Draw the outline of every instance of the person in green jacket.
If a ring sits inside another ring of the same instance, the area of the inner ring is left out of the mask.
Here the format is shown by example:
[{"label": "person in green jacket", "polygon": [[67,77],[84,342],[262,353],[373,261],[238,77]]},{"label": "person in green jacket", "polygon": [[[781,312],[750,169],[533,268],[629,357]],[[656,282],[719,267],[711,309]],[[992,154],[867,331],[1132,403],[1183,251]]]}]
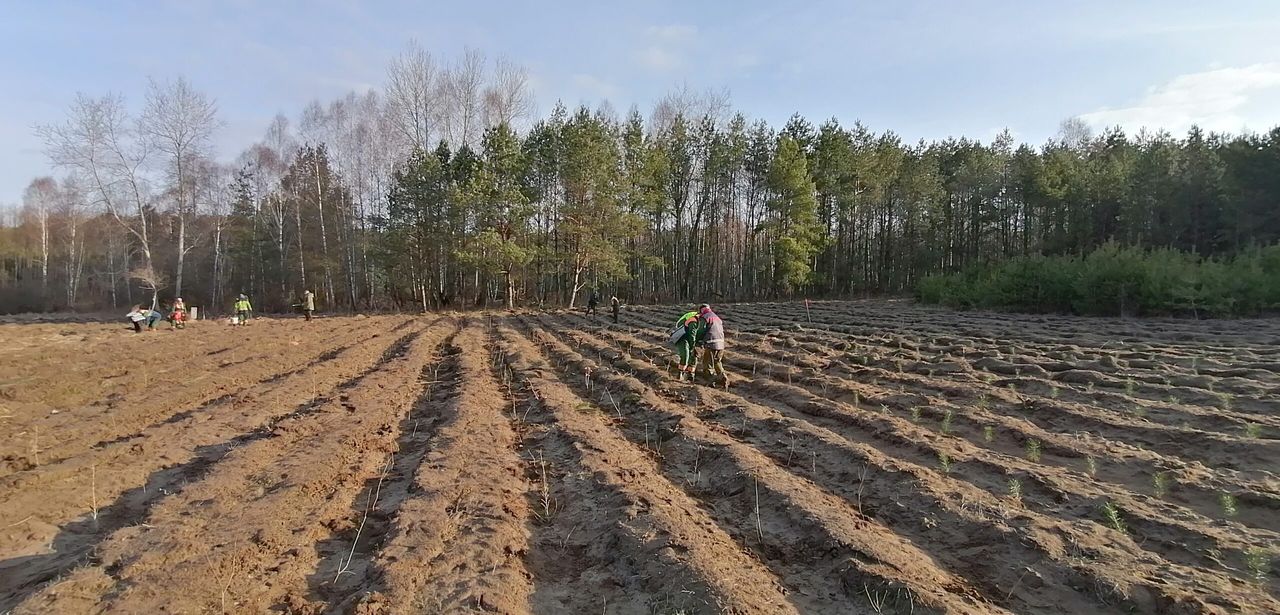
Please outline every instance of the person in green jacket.
[{"label": "person in green jacket", "polygon": [[698,317],[698,312],[690,311],[681,316],[671,331],[669,340],[673,343],[678,358],[680,371],[679,378],[680,382],[693,381],[696,367],[696,352],[695,348],[701,327],[701,323]]},{"label": "person in green jacket", "polygon": [[252,307],[246,295],[244,294],[240,294],[236,302],[234,303],[233,310],[238,317],[237,322],[241,325],[245,324],[249,318]]}]

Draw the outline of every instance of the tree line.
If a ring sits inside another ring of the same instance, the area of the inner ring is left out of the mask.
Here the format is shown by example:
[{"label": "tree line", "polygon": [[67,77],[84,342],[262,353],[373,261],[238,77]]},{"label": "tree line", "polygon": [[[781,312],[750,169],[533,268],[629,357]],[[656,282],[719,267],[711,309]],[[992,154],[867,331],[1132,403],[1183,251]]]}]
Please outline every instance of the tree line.
[{"label": "tree line", "polygon": [[831,119],[815,124],[798,114],[779,127],[734,111],[724,96],[679,89],[647,112],[560,106],[534,118],[528,81],[521,67],[471,51],[447,63],[412,45],[389,66],[386,88],[308,105],[295,122],[278,115],[262,138],[228,164],[215,163],[210,141],[220,125],[214,100],[184,80],[153,82],[136,117],[119,96],[77,98],[63,122],[39,129],[57,177],[36,178],[0,227],[0,311],[111,308],[178,295],[219,312],[241,291],[266,310],[286,310],[306,288],[315,291],[321,309],[430,309],[517,305],[573,305],[594,290],[632,303],[897,293],[919,288],[924,279],[1034,256],[1082,256],[1107,245],[1227,258],[1280,239],[1280,127],[1259,135],[1104,131],[1095,135],[1077,121],[1065,122],[1056,137],[1039,146],[1018,143],[1007,131],[988,143],[963,137],[918,142]]}]

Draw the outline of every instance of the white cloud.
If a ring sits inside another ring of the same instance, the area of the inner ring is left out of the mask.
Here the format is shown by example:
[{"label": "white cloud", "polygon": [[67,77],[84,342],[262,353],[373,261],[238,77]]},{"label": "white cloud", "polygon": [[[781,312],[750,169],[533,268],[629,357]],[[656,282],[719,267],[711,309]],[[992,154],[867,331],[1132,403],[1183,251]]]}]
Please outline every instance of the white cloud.
[{"label": "white cloud", "polygon": [[638,52],[637,59],[642,66],[658,72],[666,72],[676,70],[684,66],[684,59],[673,50],[663,46],[651,45]]},{"label": "white cloud", "polygon": [[659,26],[651,26],[645,29],[644,33],[648,43],[636,53],[636,60],[643,67],[658,72],[670,72],[684,68],[686,64],[684,52],[696,38],[698,32],[696,27],[689,25],[671,24]]},{"label": "white cloud", "polygon": [[1149,88],[1143,98],[1131,106],[1116,108],[1105,108],[1078,116],[1094,128],[1118,126],[1135,131],[1141,128],[1164,129],[1177,133],[1196,125],[1210,131],[1237,132],[1246,129],[1265,129],[1280,122],[1280,63],[1260,63],[1242,67],[1228,67],[1181,75],[1163,84]]},{"label": "white cloud", "polygon": [[574,88],[581,96],[590,99],[604,99],[617,98],[620,93],[620,89],[614,84],[589,74],[575,74],[570,78]]}]

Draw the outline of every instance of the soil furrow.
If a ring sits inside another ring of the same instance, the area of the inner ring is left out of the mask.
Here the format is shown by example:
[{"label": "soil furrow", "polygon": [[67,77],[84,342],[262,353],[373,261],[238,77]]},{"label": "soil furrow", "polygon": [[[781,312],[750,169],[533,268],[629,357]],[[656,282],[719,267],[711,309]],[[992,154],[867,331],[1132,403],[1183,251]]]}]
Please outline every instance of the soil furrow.
[{"label": "soil furrow", "polygon": [[[662,459],[662,468],[701,501],[708,512],[744,545],[754,550],[795,593],[813,602],[801,606],[804,612],[837,612],[852,600],[864,605],[875,600],[873,596],[904,589],[919,607],[962,612],[994,612],[1000,610],[988,601],[974,599],[980,592],[938,566],[935,559],[855,511],[848,503],[787,472],[756,450],[742,445],[717,430],[708,429],[685,404],[662,399],[637,380],[608,371],[537,327],[532,334],[559,359],[577,371],[586,371],[615,388],[624,418],[617,427],[636,444],[648,443]],[[598,391],[603,387],[595,384],[597,400],[608,404],[609,396]],[[759,525],[752,527],[747,521],[759,514]],[[659,444],[659,434],[673,434]],[[839,587],[831,587],[831,578],[839,579]]]},{"label": "soil furrow", "polygon": [[[408,337],[386,342],[378,332],[334,361],[318,365],[264,392],[255,392],[220,412],[181,423],[158,426],[138,441],[110,446],[52,465],[4,478],[0,493],[0,520],[23,521],[9,526],[0,537],[0,570],[43,570],[37,577],[46,579],[75,564],[113,529],[135,523],[156,501],[186,482],[193,471],[197,473],[223,450],[241,443],[240,438],[252,438],[282,418],[309,412],[330,396],[379,368],[376,360],[389,349],[401,345]],[[6,574],[0,591],[8,602],[13,594],[30,591],[33,581],[22,576]],[[93,502],[98,502],[97,524],[92,523]]]},{"label": "soil furrow", "polygon": [[[575,511],[551,509],[545,512],[561,530],[571,521],[588,525],[577,539],[562,533],[565,548],[577,551],[577,544],[590,545],[568,570],[557,570],[558,563],[545,555],[533,557],[546,542],[535,533],[535,553],[530,556],[530,568],[534,575],[534,609],[539,612],[589,612],[604,609],[608,612],[689,612],[776,613],[797,612],[772,573],[745,552],[687,494],[663,478],[654,460],[592,414],[599,412],[558,379],[532,343],[508,328],[499,327],[505,359],[517,378],[529,386],[534,411],[549,412],[555,421],[542,432],[543,447],[535,452],[540,475],[545,470],[544,484],[552,481],[558,491],[548,496],[555,506],[575,504]],[[608,510],[608,523],[599,523],[593,516]],[[562,499],[586,493],[588,501]],[[543,611],[536,605],[556,606],[553,610]]]},{"label": "soil furrow", "polygon": [[[420,371],[444,336],[435,328],[424,333],[412,331],[381,351],[379,363],[335,387],[333,397],[317,401],[304,411],[293,411],[291,420],[268,420],[258,432],[233,446],[195,481],[151,506],[141,523],[118,530],[98,546],[94,564],[78,570],[26,600],[15,612],[79,611],[90,604],[121,612],[198,611],[210,610],[256,612],[289,605],[308,592],[303,571],[315,569],[317,539],[352,521],[350,504],[368,480],[383,471],[395,446],[397,420],[416,397],[413,388],[401,386]],[[172,587],[203,587],[207,590],[173,594]],[[281,416],[267,407],[263,414],[269,417]]]},{"label": "soil furrow", "polygon": [[[1179,511],[1174,507],[1145,498],[1135,499],[1125,492],[1100,491],[1083,477],[1079,480],[1043,472],[1037,465],[1016,458],[1002,457],[999,465],[993,464],[962,440],[948,439],[952,443],[944,444],[933,433],[925,437],[902,430],[917,431],[916,426],[904,427],[902,419],[880,414],[867,414],[866,418],[836,408],[836,404],[812,395],[796,387],[764,379],[751,379],[738,375],[742,385],[763,395],[760,403],[776,406],[780,402],[798,410],[811,420],[817,419],[856,442],[873,443],[897,456],[927,466],[936,466],[943,455],[956,465],[958,477],[978,474],[969,480],[986,491],[997,494],[1003,493],[1010,476],[1019,478],[1026,504],[1035,504],[1050,514],[1074,516],[1095,523],[1100,520],[1099,505],[1110,502],[1124,510],[1137,537],[1146,548],[1175,562],[1197,566],[1224,567],[1244,580],[1252,577],[1246,566],[1250,546],[1260,541],[1264,544],[1275,541],[1275,533],[1226,528],[1209,529],[1213,523]],[[652,377],[661,377],[661,371],[642,362],[631,362],[626,368],[637,373],[648,371]],[[647,346],[643,341],[623,338],[628,348]],[[583,335],[571,334],[589,347],[600,348]]]}]

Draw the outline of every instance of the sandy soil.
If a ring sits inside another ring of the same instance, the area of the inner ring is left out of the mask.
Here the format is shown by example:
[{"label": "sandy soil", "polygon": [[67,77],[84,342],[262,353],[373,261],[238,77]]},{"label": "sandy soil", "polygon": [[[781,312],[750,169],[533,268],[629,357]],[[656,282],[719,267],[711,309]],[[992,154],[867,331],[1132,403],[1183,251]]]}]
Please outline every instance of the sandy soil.
[{"label": "sandy soil", "polygon": [[621,324],[568,311],[258,320],[245,328],[200,321],[184,331],[132,334],[124,324],[0,323],[0,495],[0,613],[885,613],[1280,613],[1280,321],[1115,320],[952,312],[900,302],[874,302],[756,303],[721,307],[730,339],[728,387],[676,382],[664,332],[680,309],[643,306],[625,311]]}]

